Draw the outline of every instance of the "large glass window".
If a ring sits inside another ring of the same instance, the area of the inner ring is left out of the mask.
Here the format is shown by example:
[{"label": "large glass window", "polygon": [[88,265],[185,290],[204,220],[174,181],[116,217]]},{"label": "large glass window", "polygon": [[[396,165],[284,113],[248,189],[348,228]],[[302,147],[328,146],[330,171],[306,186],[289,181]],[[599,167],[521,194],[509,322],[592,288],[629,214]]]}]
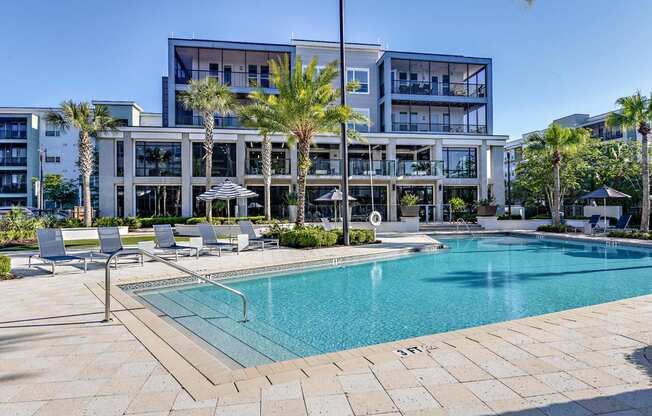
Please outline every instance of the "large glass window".
[{"label": "large glass window", "polygon": [[0,138],[19,139],[23,139],[27,138],[27,121],[23,118],[5,118],[0,120]]},{"label": "large glass window", "polygon": [[351,93],[364,94],[369,94],[369,69],[365,68],[347,68],[347,83],[357,81],[359,85],[355,90],[351,91]]},{"label": "large glass window", "polygon": [[27,177],[26,173],[3,173],[0,176],[0,192],[7,193],[25,193],[26,191]]},{"label": "large glass window", "polygon": [[181,176],[181,143],[177,142],[151,142],[141,141],[136,143],[136,176],[147,176],[151,177],[172,176]]},{"label": "large glass window", "polygon": [[116,186],[116,217],[124,217],[124,186]]},{"label": "large glass window", "polygon": [[122,141],[117,141],[116,144],[116,176],[120,177],[124,176],[124,142]]},{"label": "large glass window", "polygon": [[[212,177],[236,177],[236,145],[233,143],[214,143],[213,147],[212,164]],[[192,143],[193,177],[205,177],[205,168],[203,143]]]},{"label": "large glass window", "polygon": [[[350,196],[354,197],[356,201],[349,203],[352,207],[351,218],[352,221],[366,221],[372,210],[371,199],[371,186],[350,186]],[[384,221],[387,221],[387,186],[374,186],[373,189],[374,203],[373,208],[380,213]]]},{"label": "large glass window", "polygon": [[472,204],[477,201],[477,187],[473,186],[445,186],[443,192],[443,203],[448,204],[450,200],[454,197],[458,197],[468,204]]},{"label": "large glass window", "polygon": [[[288,212],[287,208],[286,197],[289,192],[289,186],[270,186],[271,217],[275,219],[281,219],[288,218]],[[248,198],[247,202],[248,204],[248,215],[252,216],[259,215],[264,215],[264,198],[265,198],[263,186],[247,186],[248,189],[258,194],[257,197]]]},{"label": "large glass window", "polygon": [[430,221],[434,220],[435,211],[433,206],[434,196],[433,186],[415,186],[407,185],[405,186],[397,186],[397,200],[399,204],[402,197],[407,193],[415,195],[418,199],[417,205],[420,205],[419,216],[421,221]]},{"label": "large glass window", "polygon": [[139,185],[135,187],[136,201],[136,215],[141,217],[162,216],[181,216],[181,186],[161,186],[153,185],[141,186]]},{"label": "large glass window", "polygon": [[[206,205],[205,201],[198,200],[197,197],[198,196],[206,191],[206,186],[193,186],[192,190],[193,210],[193,216],[200,217],[204,217],[206,213]],[[214,200],[212,203],[212,212],[214,217],[227,217],[227,211],[226,207],[227,201],[221,200]],[[237,200],[233,199],[227,202],[230,204],[230,214],[232,217],[236,216],[236,210]]]},{"label": "large glass window", "polygon": [[322,217],[333,219],[335,218],[335,206],[333,202],[317,201],[315,200],[337,187],[331,186],[306,186],[306,196],[305,211],[306,221],[315,222],[319,222]]},{"label": "large glass window", "polygon": [[477,148],[443,148],[444,172],[445,176],[449,178],[477,178]]},{"label": "large glass window", "polygon": [[[369,133],[369,123],[348,123],[347,126],[348,129],[352,129],[358,132],[363,133]],[[362,115],[370,120],[370,108],[353,108],[353,111]]]}]

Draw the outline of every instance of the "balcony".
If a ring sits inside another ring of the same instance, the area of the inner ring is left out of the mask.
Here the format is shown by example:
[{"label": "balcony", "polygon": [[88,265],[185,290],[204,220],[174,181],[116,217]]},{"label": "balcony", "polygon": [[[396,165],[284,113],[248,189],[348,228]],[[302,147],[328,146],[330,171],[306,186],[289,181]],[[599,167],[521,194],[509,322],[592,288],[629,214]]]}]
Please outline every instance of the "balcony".
[{"label": "balcony", "polygon": [[392,85],[392,94],[399,94],[420,95],[431,96],[445,96],[468,97],[481,98],[486,97],[486,84],[480,84],[461,82],[439,83],[434,83],[426,81],[395,80]]},{"label": "balcony", "polygon": [[274,88],[270,75],[264,73],[224,71],[204,70],[185,70],[178,67],[175,73],[175,82],[178,84],[187,84],[192,80],[202,80],[208,78],[212,78],[224,85],[237,88]]},{"label": "balcony", "polygon": [[412,161],[400,160],[402,161],[398,161],[397,170],[397,176],[443,176],[443,172],[444,162],[441,160],[434,160]]},{"label": "balcony", "polygon": [[487,134],[487,125],[471,124],[453,124],[431,123],[419,123],[397,122],[392,122],[392,130],[396,132],[424,132],[445,133],[464,134],[462,133],[481,134]]},{"label": "balcony", "polygon": [[341,159],[311,159],[311,165],[308,172],[309,175],[318,176],[336,176],[340,175],[341,171]]},{"label": "balcony", "polygon": [[27,158],[25,157],[3,157],[5,158],[0,158],[0,166],[7,166],[11,167],[18,166],[26,166],[27,162]]},{"label": "balcony", "polygon": [[[290,175],[290,159],[272,159],[271,164],[271,170],[272,175]],[[250,175],[262,175],[262,160],[258,159],[247,159],[245,166],[245,174]]]},{"label": "balcony", "polygon": [[370,165],[370,161],[365,159],[349,159],[349,174],[353,176],[368,176],[372,175],[379,176],[390,176],[395,174],[395,161],[391,160],[372,160]]},{"label": "balcony", "polygon": [[[239,117],[235,116],[216,116],[214,128],[225,128],[223,129],[232,128],[242,128],[242,126]],[[199,126],[203,127],[203,117],[199,116],[193,116],[187,115],[177,114],[176,119],[176,124],[181,125]]]},{"label": "balcony", "polygon": [[4,184],[0,185],[0,193],[26,193],[27,191],[26,187],[26,183],[13,183],[9,184]]}]

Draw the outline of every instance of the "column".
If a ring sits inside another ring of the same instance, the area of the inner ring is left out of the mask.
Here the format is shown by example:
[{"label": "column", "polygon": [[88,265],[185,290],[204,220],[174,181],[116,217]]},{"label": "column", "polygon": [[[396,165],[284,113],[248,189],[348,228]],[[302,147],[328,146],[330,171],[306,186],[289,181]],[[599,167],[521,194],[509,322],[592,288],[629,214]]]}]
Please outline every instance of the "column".
[{"label": "column", "polygon": [[181,215],[187,217],[192,216],[192,208],[193,204],[192,197],[192,165],[193,167],[192,159],[192,144],[189,133],[182,133],[181,150],[181,159],[182,157],[181,168],[182,173],[181,182],[181,199],[182,203],[181,210]]},{"label": "column", "polygon": [[112,217],[116,216],[116,194],[114,186],[115,168],[115,145],[116,141],[112,138],[98,138],[96,142],[99,158],[98,164],[99,192],[99,215]]},{"label": "column", "polygon": [[392,176],[390,176],[390,185],[388,191],[388,211],[389,221],[398,221],[397,203],[396,181],[398,165],[396,158],[396,139],[390,139],[388,144],[386,148],[386,159],[394,161],[394,172]]},{"label": "column", "polygon": [[495,198],[495,202],[499,207],[499,213],[503,213],[501,208],[505,206],[505,191],[504,168],[504,146],[491,146],[491,175],[493,186],[493,193]]},{"label": "column", "polygon": [[296,146],[289,148],[290,164],[290,173],[291,177],[292,191],[296,191],[297,180],[298,170],[298,151]]},{"label": "column", "polygon": [[[443,179],[438,179],[435,183],[435,201],[436,208],[435,221],[439,222],[443,221]],[[443,145],[442,140],[437,140],[435,145],[433,146],[434,152],[431,149],[431,159],[439,161],[443,160]]]},{"label": "column", "polygon": [[124,135],[124,208],[125,216],[136,216],[135,201],[135,187],[133,182],[135,174],[135,147],[134,142],[131,138],[131,132],[125,132]]},{"label": "column", "polygon": [[[242,186],[245,186],[245,170],[246,148],[245,136],[241,134],[237,136],[236,149],[236,182]],[[243,216],[247,215],[247,198],[238,198],[237,201],[238,211],[238,215]]]},{"label": "column", "polygon": [[479,149],[478,162],[479,191],[479,199],[482,200],[486,199],[488,196],[488,168],[487,151],[487,147],[486,140],[483,140],[481,145]]}]

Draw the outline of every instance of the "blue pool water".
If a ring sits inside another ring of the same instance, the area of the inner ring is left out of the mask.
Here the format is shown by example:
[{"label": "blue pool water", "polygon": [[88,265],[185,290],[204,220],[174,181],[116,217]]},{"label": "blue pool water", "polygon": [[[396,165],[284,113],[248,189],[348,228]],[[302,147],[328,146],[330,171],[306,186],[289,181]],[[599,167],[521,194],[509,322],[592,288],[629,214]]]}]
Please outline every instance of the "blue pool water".
[{"label": "blue pool water", "polygon": [[413,255],[395,259],[321,270],[229,281],[229,285],[245,293],[250,302],[250,323],[238,323],[241,311],[239,299],[221,290],[205,285],[145,292],[140,295],[153,306],[242,365],[246,366],[351,348],[541,314],[652,293],[652,251],[627,247],[607,247],[603,244],[589,244],[559,240],[509,236],[490,236],[477,238],[437,238],[451,248],[443,252]]}]

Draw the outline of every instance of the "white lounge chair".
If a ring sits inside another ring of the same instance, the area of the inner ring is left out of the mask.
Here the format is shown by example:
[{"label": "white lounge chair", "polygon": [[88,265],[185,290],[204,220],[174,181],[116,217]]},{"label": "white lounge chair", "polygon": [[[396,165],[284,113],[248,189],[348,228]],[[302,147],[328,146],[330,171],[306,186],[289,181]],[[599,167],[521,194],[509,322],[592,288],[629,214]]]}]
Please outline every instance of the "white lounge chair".
[{"label": "white lounge chair", "polygon": [[28,261],[28,268],[32,267],[32,257],[38,257],[42,260],[43,264],[51,264],[52,270],[52,275],[56,275],[56,265],[59,263],[65,263],[73,261],[82,262],[84,267],[84,272],[87,272],[87,259],[85,256],[71,255],[67,254],[63,237],[62,232],[60,228],[51,228],[47,229],[40,229],[36,232],[39,249],[39,254],[30,255]]},{"label": "white lounge chair", "polygon": [[195,257],[199,258],[199,247],[187,246],[177,244],[174,235],[171,225],[167,224],[153,225],[156,241],[156,250],[166,253],[174,252],[177,262],[179,257],[179,252],[188,252],[188,256],[192,255],[194,250]]},{"label": "white lounge chair", "polygon": [[239,253],[238,245],[230,243],[223,242],[218,240],[217,235],[214,228],[212,224],[208,223],[201,223],[197,225],[202,239],[202,246],[199,250],[206,250],[208,251],[217,250],[220,257],[222,249],[227,249],[232,251],[236,250]]},{"label": "white lounge chair", "polygon": [[239,222],[239,226],[242,233],[247,235],[250,243],[257,243],[261,245],[262,250],[264,250],[266,245],[276,245],[277,248],[279,248],[279,240],[272,238],[258,237],[251,221],[246,220],[242,220]]},{"label": "white lounge chair", "polygon": [[334,229],[334,227],[333,225],[328,218],[324,217],[322,217],[321,220],[322,225],[325,231],[330,231]]},{"label": "white lounge chair", "polygon": [[[119,251],[123,251],[123,256],[138,256],[140,265],[143,266],[143,255],[135,249],[130,252],[130,250],[123,247],[122,241],[117,227],[98,227],[98,233],[100,244],[100,251],[93,254],[96,256],[107,257],[107,261],[110,256]],[[117,270],[118,261],[118,257],[114,257],[114,266]]]}]

